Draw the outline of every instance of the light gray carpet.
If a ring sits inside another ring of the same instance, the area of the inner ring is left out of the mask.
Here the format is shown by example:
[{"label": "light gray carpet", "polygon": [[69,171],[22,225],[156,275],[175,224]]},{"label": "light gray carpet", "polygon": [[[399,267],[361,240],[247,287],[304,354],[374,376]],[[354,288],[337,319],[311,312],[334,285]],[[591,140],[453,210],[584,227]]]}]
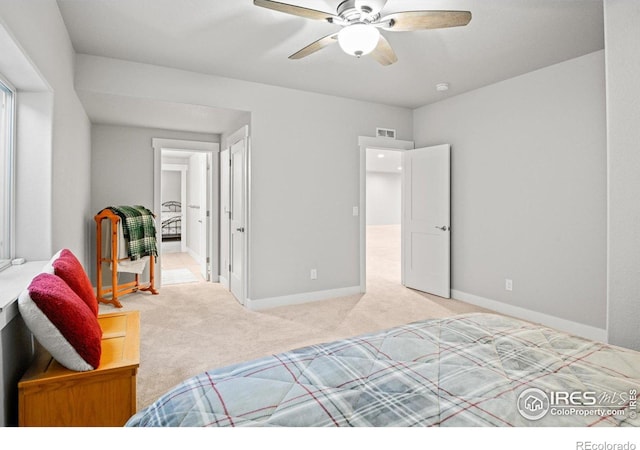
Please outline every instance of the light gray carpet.
[{"label": "light gray carpet", "polygon": [[[480,308],[455,300],[444,299],[408,289],[400,284],[398,227],[368,227],[367,291],[366,295],[357,295],[257,312],[245,309],[219,284],[203,282],[165,286],[159,289],[160,294],[136,293],[122,297],[123,310],[138,309],[141,313],[141,362],[138,375],[138,409],[145,407],[166,391],[186,378],[210,369],[273,354],[314,343],[327,342],[428,318],[444,317],[467,312],[484,311]],[[109,305],[100,305],[100,312],[111,312],[117,309]]]},{"label": "light gray carpet", "polygon": [[188,283],[195,282],[199,280],[189,269],[185,268],[179,269],[162,269],[162,285],[170,285]]},{"label": "light gray carpet", "polygon": [[[138,375],[138,407],[143,408],[183,379],[209,369],[268,355],[315,343],[326,342],[431,317],[444,317],[460,313],[478,311],[482,309],[454,300],[439,299],[398,286],[395,293],[385,289],[378,293],[346,297],[258,312],[245,309],[219,284],[199,282],[190,284],[167,286],[160,289],[160,294],[136,293],[122,297],[123,310],[141,310],[141,362]],[[111,305],[101,305],[100,312],[110,312],[116,310]]]}]

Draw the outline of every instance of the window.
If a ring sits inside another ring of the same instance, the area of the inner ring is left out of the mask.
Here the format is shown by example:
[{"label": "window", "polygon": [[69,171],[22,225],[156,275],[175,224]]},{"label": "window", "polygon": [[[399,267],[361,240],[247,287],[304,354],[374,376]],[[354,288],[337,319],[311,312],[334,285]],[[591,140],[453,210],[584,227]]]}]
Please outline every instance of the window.
[{"label": "window", "polygon": [[13,202],[13,165],[14,131],[15,103],[15,89],[0,74],[0,270],[6,268],[10,263],[13,256],[12,233],[13,229],[12,224]]}]

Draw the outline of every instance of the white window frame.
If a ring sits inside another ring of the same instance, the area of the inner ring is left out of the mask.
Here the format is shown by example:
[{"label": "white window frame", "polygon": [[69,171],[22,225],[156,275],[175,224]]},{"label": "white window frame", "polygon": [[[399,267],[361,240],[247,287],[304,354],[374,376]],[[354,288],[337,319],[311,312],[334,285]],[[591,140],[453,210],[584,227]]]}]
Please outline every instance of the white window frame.
[{"label": "white window frame", "polygon": [[6,212],[5,217],[0,218],[4,222],[0,228],[0,239],[6,243],[5,248],[0,248],[0,270],[9,267],[14,256],[15,244],[14,210],[15,200],[15,146],[16,90],[13,85],[0,74],[0,89],[8,93],[7,100],[3,106],[4,112],[0,117],[4,123],[0,124],[6,131],[5,141],[0,144],[3,147],[0,153],[0,157],[4,159],[4,172],[0,178],[0,182],[4,183],[4,192],[0,200],[2,207]]}]

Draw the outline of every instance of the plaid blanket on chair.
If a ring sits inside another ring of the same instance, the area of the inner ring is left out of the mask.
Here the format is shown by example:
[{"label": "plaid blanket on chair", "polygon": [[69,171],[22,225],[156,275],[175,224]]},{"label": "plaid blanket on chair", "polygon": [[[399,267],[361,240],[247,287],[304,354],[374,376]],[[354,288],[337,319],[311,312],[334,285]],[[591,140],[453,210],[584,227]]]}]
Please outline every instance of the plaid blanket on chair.
[{"label": "plaid blanket on chair", "polygon": [[153,213],[143,206],[136,205],[134,206],[127,206],[109,207],[110,210],[121,218],[123,229],[123,233],[126,241],[128,255],[131,260],[136,260],[145,256],[157,256],[157,251],[155,221]]}]

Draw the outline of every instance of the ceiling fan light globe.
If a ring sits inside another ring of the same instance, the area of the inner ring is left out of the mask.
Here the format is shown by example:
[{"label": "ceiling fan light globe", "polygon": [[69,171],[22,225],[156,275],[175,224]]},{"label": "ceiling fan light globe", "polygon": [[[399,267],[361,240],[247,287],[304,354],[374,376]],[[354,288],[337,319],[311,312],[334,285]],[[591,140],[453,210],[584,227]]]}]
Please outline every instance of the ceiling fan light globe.
[{"label": "ceiling fan light globe", "polygon": [[380,32],[376,27],[369,25],[360,23],[347,26],[341,29],[338,35],[338,42],[343,51],[348,54],[359,57],[372,52],[377,46],[380,36]]}]

